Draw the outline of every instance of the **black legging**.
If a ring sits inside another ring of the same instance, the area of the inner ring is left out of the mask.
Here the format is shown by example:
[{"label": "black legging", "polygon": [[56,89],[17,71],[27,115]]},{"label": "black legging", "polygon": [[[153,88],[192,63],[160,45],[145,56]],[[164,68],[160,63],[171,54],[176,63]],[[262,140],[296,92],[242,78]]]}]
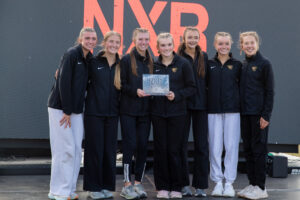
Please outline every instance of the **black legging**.
[{"label": "black legging", "polygon": [[187,155],[187,148],[190,129],[191,121],[192,119],[192,126],[194,142],[194,153],[193,158],[194,156],[193,179],[192,186],[196,188],[203,189],[209,188],[208,187],[209,161],[208,135],[208,116],[206,111],[196,110],[189,110],[187,115],[185,127],[185,137],[184,142],[182,150],[182,160],[183,178],[182,176],[183,182],[183,186],[187,186],[190,184],[189,179],[189,175]]},{"label": "black legging", "polygon": [[[146,162],[147,154],[147,146],[150,130],[150,120],[149,116],[137,116],[121,115],[120,118],[121,125],[122,141],[123,158],[124,176],[124,181],[130,181],[131,179],[132,158],[135,156],[135,180],[141,182],[143,177]],[[127,168],[129,169],[124,169]]]}]

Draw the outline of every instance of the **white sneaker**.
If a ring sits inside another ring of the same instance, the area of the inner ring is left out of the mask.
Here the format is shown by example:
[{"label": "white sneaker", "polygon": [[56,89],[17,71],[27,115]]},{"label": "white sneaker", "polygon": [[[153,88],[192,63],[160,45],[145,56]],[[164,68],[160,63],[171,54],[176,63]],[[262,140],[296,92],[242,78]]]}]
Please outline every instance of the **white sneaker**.
[{"label": "white sneaker", "polygon": [[250,185],[247,186],[243,189],[237,193],[237,196],[242,197],[244,197],[246,193],[247,193],[252,190],[253,190],[254,186],[250,184]]},{"label": "white sneaker", "polygon": [[260,199],[268,198],[268,196],[266,188],[263,190],[259,187],[258,186],[254,186],[253,190],[252,191],[248,191],[248,192],[244,194],[244,198],[255,200]]},{"label": "white sneaker", "polygon": [[223,194],[223,187],[222,182],[218,182],[215,186],[211,194],[213,196],[222,196]]},{"label": "white sneaker", "polygon": [[235,195],[235,191],[231,183],[226,183],[224,188],[223,195],[225,197],[234,197]]}]

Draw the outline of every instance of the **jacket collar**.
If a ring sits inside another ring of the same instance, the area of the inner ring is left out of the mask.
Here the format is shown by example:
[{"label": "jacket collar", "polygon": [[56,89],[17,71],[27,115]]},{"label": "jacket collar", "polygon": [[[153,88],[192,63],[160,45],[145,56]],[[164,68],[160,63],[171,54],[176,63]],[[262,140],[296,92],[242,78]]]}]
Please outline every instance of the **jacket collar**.
[{"label": "jacket collar", "polygon": [[84,57],[83,50],[82,51],[82,46],[83,45],[79,44],[75,46],[76,51],[79,53],[82,58],[83,59],[89,61],[93,56],[94,55],[90,52],[89,51],[87,55],[85,59]]},{"label": "jacket collar", "polygon": [[[214,57],[214,60],[219,61],[218,57],[218,53],[217,51]],[[230,51],[229,55],[229,59],[230,61],[233,57],[232,53]]]},{"label": "jacket collar", "polygon": [[139,54],[136,48],[137,47],[134,47],[133,52],[137,60],[143,61],[147,61],[148,63],[149,57],[150,56],[146,51],[146,56],[145,57]]},{"label": "jacket collar", "polygon": [[260,52],[258,50],[257,53],[254,55],[249,57],[245,56],[245,58],[248,62],[262,58],[262,56]]},{"label": "jacket collar", "polygon": [[[107,62],[107,58],[105,57],[104,56],[105,51],[101,50],[102,51],[99,51],[96,57],[96,58],[100,60],[104,60],[104,58]],[[114,64],[112,65],[118,64],[120,62],[120,58],[118,53],[116,53],[116,59]]]},{"label": "jacket collar", "polygon": [[[174,55],[173,59],[170,65],[172,65],[176,62],[178,62],[176,61],[180,58],[179,57],[173,50],[173,55]],[[163,56],[159,55],[158,60],[157,60],[159,65],[165,66],[162,62],[162,57]]]},{"label": "jacket collar", "polygon": [[182,51],[182,55],[186,58],[188,58],[196,61],[197,60],[198,60],[199,55],[199,51],[196,51],[196,57],[194,59],[188,54],[184,51]]}]

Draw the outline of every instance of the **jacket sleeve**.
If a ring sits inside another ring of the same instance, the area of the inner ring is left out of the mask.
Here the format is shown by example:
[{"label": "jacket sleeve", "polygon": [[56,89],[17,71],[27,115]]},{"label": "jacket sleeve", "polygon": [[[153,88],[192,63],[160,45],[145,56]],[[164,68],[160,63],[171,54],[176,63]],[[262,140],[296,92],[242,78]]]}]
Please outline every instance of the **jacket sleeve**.
[{"label": "jacket sleeve", "polygon": [[137,90],[138,88],[132,84],[129,84],[130,75],[131,72],[132,74],[131,67],[128,57],[126,56],[127,57],[123,57],[120,62],[121,70],[121,83],[122,87],[121,88],[121,92],[130,95],[128,96],[137,97]]},{"label": "jacket sleeve", "polygon": [[61,100],[62,105],[62,109],[65,114],[70,115],[72,112],[72,99],[71,95],[72,93],[71,88],[72,90],[71,85],[72,79],[73,67],[75,63],[76,59],[72,54],[68,52],[69,53],[65,53],[64,57],[63,57],[60,68],[59,89]]},{"label": "jacket sleeve", "polygon": [[264,78],[264,103],[263,110],[261,115],[266,121],[270,121],[272,111],[273,107],[274,99],[274,77],[271,63],[268,61],[267,60],[264,64],[263,76]]},{"label": "jacket sleeve", "polygon": [[192,67],[188,62],[184,62],[182,66],[183,73],[184,87],[185,88],[175,91],[174,90],[175,97],[174,102],[177,102],[182,100],[183,99],[193,95],[196,91],[196,86],[193,73]]}]

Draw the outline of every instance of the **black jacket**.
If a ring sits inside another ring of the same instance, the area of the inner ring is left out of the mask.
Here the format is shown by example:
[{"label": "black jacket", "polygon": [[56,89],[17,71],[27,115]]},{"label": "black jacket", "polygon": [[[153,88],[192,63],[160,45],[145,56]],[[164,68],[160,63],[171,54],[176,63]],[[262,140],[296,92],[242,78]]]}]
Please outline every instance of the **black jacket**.
[{"label": "black jacket", "polygon": [[208,61],[207,77],[208,97],[208,113],[235,113],[240,112],[240,107],[239,86],[240,77],[241,69],[241,62],[233,58],[231,54],[229,59],[223,65],[218,59],[218,54],[216,54],[214,58]]},{"label": "black jacket", "polygon": [[243,63],[240,87],[241,101],[241,113],[244,115],[259,115],[265,119],[266,121],[270,121],[271,113],[273,108],[274,96],[274,77],[271,63],[258,52],[257,51],[256,55],[245,59]]},{"label": "black jacket", "polygon": [[193,73],[192,68],[187,60],[181,57],[174,53],[174,57],[172,63],[167,66],[163,65],[160,56],[154,64],[154,74],[168,74],[169,76],[170,91],[174,92],[176,98],[172,101],[168,100],[166,96],[153,96],[151,104],[151,114],[154,115],[164,117],[169,117],[178,116],[186,114],[187,108],[186,102],[186,98],[192,95],[196,92],[196,87]]},{"label": "black jacket", "polygon": [[137,94],[137,89],[142,89],[142,74],[149,74],[149,70],[148,66],[149,60],[149,55],[144,57],[139,54],[135,48],[133,51],[135,57],[137,68],[137,72],[138,76],[134,75],[132,72],[130,56],[129,54],[125,55],[121,60],[121,86],[122,84],[121,92],[120,113],[129,115],[134,116],[142,116],[149,115],[149,103],[150,97],[144,97],[140,98]]},{"label": "black jacket", "polygon": [[78,114],[83,112],[83,108],[86,88],[88,79],[88,62],[93,55],[89,52],[85,60],[82,49],[80,44],[67,50],[62,59],[60,64],[58,76],[49,96],[48,101],[48,107],[64,110],[62,111],[69,116],[72,112]]},{"label": "black jacket", "polygon": [[[199,55],[198,53],[195,59],[194,59],[183,51],[182,54],[183,57],[187,59],[193,68],[194,77],[197,89],[195,94],[187,98],[187,103],[188,109],[193,110],[206,110],[207,108],[207,89],[205,76],[203,79],[202,77],[198,75],[198,61]],[[202,51],[204,59],[204,63],[205,71],[206,71],[208,61],[208,57],[206,53]]]},{"label": "black jacket", "polygon": [[104,52],[100,52],[97,57],[92,60],[89,66],[89,79],[86,99],[85,104],[85,115],[104,116],[118,116],[119,112],[119,101],[120,91],[115,88],[114,84],[114,78],[116,66],[120,61],[117,53],[116,58],[116,62],[110,67],[106,57],[103,57]]}]

